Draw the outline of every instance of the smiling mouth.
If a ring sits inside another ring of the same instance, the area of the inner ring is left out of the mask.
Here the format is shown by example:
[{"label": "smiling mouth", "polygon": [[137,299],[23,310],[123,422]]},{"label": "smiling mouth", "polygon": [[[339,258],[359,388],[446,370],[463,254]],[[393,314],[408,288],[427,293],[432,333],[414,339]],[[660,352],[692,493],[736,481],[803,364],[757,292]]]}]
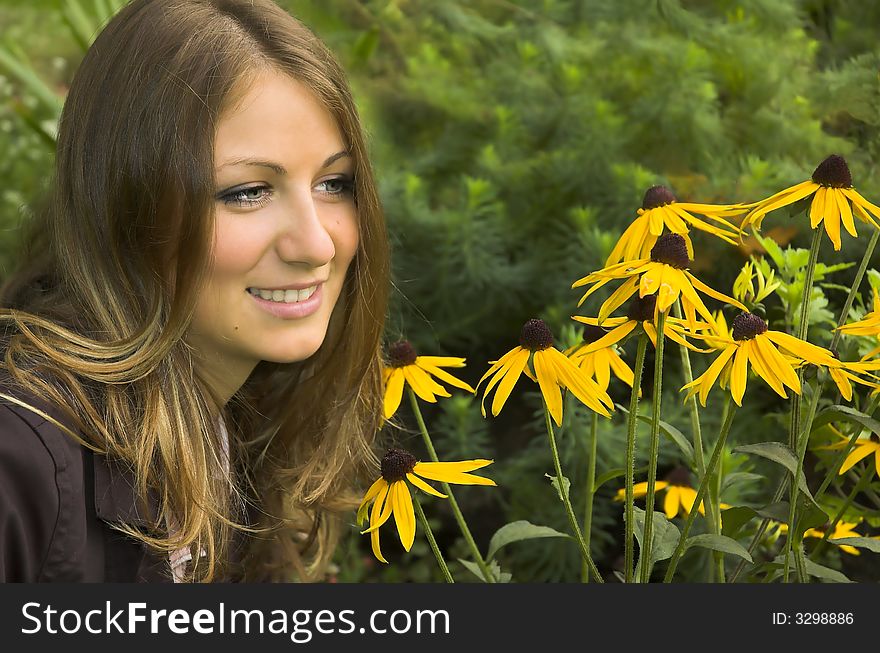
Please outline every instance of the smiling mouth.
[{"label": "smiling mouth", "polygon": [[280,303],[284,303],[291,304],[305,301],[311,297],[316,291],[319,286],[315,285],[304,289],[298,290],[293,289],[281,290],[273,290],[254,288],[247,288],[247,292],[264,300]]}]

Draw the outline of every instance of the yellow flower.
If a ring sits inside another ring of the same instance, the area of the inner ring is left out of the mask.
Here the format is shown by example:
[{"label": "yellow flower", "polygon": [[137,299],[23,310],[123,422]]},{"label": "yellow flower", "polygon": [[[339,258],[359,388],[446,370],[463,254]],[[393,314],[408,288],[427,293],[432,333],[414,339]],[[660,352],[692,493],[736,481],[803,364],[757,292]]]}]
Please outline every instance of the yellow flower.
[{"label": "yellow flower", "polygon": [[[588,344],[582,346],[571,356],[574,361],[579,357],[589,355],[613,346],[622,340],[641,324],[653,345],[656,347],[657,333],[656,329],[657,311],[656,307],[657,295],[649,295],[642,298],[637,297],[632,300],[628,308],[627,317],[608,318],[602,323],[603,327],[598,326],[598,318],[572,316],[573,320],[583,323],[592,329],[598,329],[602,332],[593,331],[597,338]],[[706,353],[710,350],[699,349],[685,340],[685,335],[692,335],[685,330],[687,323],[680,319],[668,317],[664,324],[664,334],[673,341],[697,352]],[[708,324],[697,322],[698,328],[708,328]],[[605,332],[604,327],[608,327],[612,331]]]},{"label": "yellow flower", "polygon": [[631,387],[634,381],[634,374],[631,368],[623,361],[618,352],[615,343],[598,349],[592,348],[592,345],[606,334],[605,329],[588,324],[584,330],[583,342],[563,352],[574,364],[595,381],[606,392],[610,384],[611,373]]},{"label": "yellow flower", "polygon": [[875,472],[880,476],[880,437],[876,434],[871,434],[868,438],[858,439],[856,441],[855,446],[843,463],[839,471],[840,476],[853,467],[856,463],[874,453]]},{"label": "yellow flower", "polygon": [[[752,303],[757,303],[771,295],[782,283],[774,280],[775,273],[771,268],[769,277],[765,277],[760,266],[756,266],[750,259],[743,267],[733,284],[733,296],[740,301]],[[758,285],[757,290],[753,282],[756,278]]]},{"label": "yellow flower", "polygon": [[436,396],[445,397],[451,396],[447,390],[432,379],[432,375],[437,378],[456,387],[466,390],[471,393],[475,392],[472,387],[441,369],[441,367],[465,367],[465,358],[430,356],[418,356],[409,341],[403,340],[389,346],[389,364],[383,370],[385,388],[384,405],[384,415],[387,420],[397,411],[401,402],[405,383],[409,385],[418,397],[428,402],[436,403]]},{"label": "yellow flower", "polygon": [[[698,392],[701,404],[705,407],[708,394],[716,380],[721,376],[721,385],[725,388],[728,380],[734,401],[740,406],[747,384],[748,364],[779,395],[786,399],[785,385],[800,395],[801,389],[799,379],[794,370],[800,360],[830,368],[843,366],[828,350],[821,348],[782,332],[769,330],[766,322],[758,316],[745,311],[733,320],[731,336],[721,353],[701,376],[680,389],[689,390],[687,398]],[[781,348],[795,358],[787,359],[776,347]]]},{"label": "yellow flower", "polygon": [[476,460],[456,462],[417,462],[414,456],[403,450],[392,448],[386,452],[381,461],[381,476],[368,489],[357,512],[358,525],[363,525],[370,505],[369,526],[362,534],[371,533],[372,551],[378,560],[387,563],[380,550],[378,530],[393,513],[401,543],[408,552],[414,541],[416,525],[412,497],[406,481],[425,492],[441,498],[447,498],[421,479],[466,485],[479,485],[496,486],[495,482],[487,478],[466,473],[492,464],[492,460]]},{"label": "yellow flower", "polygon": [[[645,192],[642,207],[638,211],[638,216],[624,232],[605,263],[607,267],[619,262],[648,257],[658,237],[662,235],[664,228],[683,237],[690,257],[693,258],[693,249],[689,234],[688,225],[717,236],[731,244],[736,244],[735,240],[741,237],[741,230],[724,218],[746,213],[747,208],[737,205],[713,205],[689,203],[679,203],[671,191],[663,186],[653,186]],[[693,214],[698,214],[718,223],[720,227],[698,218]]]},{"label": "yellow flower", "polygon": [[[671,519],[680,513],[686,517],[694,507],[697,491],[692,486],[690,480],[690,473],[685,467],[677,467],[668,474],[665,480],[655,481],[655,490],[660,491],[665,490],[666,494],[664,498],[664,511],[667,518]],[[640,498],[647,494],[647,481],[633,485],[633,498]],[[620,488],[614,498],[618,501],[625,501],[625,488]],[[705,515],[704,503],[701,501],[698,511],[701,515]],[[719,505],[723,509],[729,508],[729,505],[723,503]]]},{"label": "yellow flower", "polygon": [[[880,335],[880,297],[876,288],[872,287],[873,297],[872,310],[865,315],[862,320],[840,326],[835,329],[845,334],[859,336],[876,336]],[[861,358],[863,361],[874,357],[880,350],[880,346],[874,349]]]},{"label": "yellow flower", "polygon": [[[594,411],[609,418],[614,403],[605,391],[561,352],[554,347],[552,332],[543,320],[531,319],[523,326],[520,336],[520,346],[515,347],[493,363],[477,384],[477,389],[488,378],[481,404],[482,415],[486,417],[485,400],[490,391],[497,386],[491,408],[494,417],[499,414],[520,376],[524,371],[530,378],[538,383],[543,397],[551,416],[559,427],[562,423],[562,403],[561,388],[567,388],[582,402]],[[534,365],[534,374],[528,367],[530,357]]]},{"label": "yellow flower", "polygon": [[818,165],[810,181],[805,181],[785,189],[758,203],[745,218],[742,226],[752,225],[756,230],[760,230],[763,220],[767,213],[812,196],[810,207],[810,218],[811,228],[815,229],[822,223],[836,251],[841,250],[840,223],[852,237],[857,237],[854,217],[880,230],[880,208],[867,200],[853,188],[851,174],[845,159],[838,155],[831,155]]},{"label": "yellow flower", "polygon": [[[841,539],[857,537],[864,537],[853,530],[861,523],[861,519],[854,523],[850,523],[838,521],[832,533],[828,539]],[[805,531],[803,537],[824,538],[826,530],[822,529],[812,528]],[[837,544],[841,550],[852,555],[860,555],[858,549],[849,545],[841,544]]]},{"label": "yellow flower", "polygon": [[729,303],[745,311],[746,307],[736,300],[712,289],[687,271],[690,261],[685,240],[680,234],[670,233],[659,237],[652,248],[650,257],[616,264],[593,273],[575,282],[572,288],[593,284],[580,300],[578,306],[594,292],[612,280],[627,279],[600,307],[598,318],[600,326],[620,306],[638,291],[640,298],[657,293],[657,310],[666,312],[680,296],[688,326],[695,331],[697,327],[696,312],[701,315],[714,328],[714,319],[698,294],[697,290],[720,301]]}]

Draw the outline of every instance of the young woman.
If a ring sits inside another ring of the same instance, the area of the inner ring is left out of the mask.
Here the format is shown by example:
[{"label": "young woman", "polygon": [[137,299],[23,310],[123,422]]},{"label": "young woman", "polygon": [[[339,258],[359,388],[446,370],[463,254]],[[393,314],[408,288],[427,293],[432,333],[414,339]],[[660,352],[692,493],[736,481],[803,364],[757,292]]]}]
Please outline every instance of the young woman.
[{"label": "young woman", "polygon": [[385,228],[357,113],[343,71],[321,41],[270,0],[133,0],[100,33],[75,75],[60,121],[53,192],[30,232],[21,269],[3,286],[0,328],[0,578],[8,581],[303,580],[318,578],[356,501],[355,484],[363,467],[376,462],[370,448],[382,416],[380,339],[386,308],[389,271]]}]

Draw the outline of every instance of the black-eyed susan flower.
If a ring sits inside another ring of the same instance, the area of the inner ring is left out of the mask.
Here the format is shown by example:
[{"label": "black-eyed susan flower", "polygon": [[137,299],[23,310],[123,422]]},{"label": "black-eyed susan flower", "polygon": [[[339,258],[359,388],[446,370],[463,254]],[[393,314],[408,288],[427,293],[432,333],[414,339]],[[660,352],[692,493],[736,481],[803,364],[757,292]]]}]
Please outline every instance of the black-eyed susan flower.
[{"label": "black-eyed susan flower", "polygon": [[357,513],[358,525],[364,525],[370,505],[369,526],[362,534],[370,533],[373,553],[382,563],[388,563],[381,553],[378,530],[393,514],[401,542],[405,550],[409,551],[414,541],[416,526],[413,501],[407,481],[420,490],[441,498],[446,498],[445,494],[440,493],[422,479],[458,484],[496,486],[495,481],[467,473],[491,464],[494,461],[485,459],[455,462],[418,462],[412,454],[400,449],[392,448],[387,451],[381,461],[381,475],[366,492]]},{"label": "black-eyed susan flower", "polygon": [[474,389],[466,383],[456,378],[441,368],[446,367],[460,368],[465,366],[465,358],[433,356],[418,356],[412,345],[406,339],[395,343],[388,348],[388,364],[383,371],[385,387],[384,406],[384,418],[389,419],[398,409],[402,398],[405,384],[409,385],[418,397],[428,402],[436,403],[436,397],[451,397],[450,393],[433,379],[432,376],[455,387],[474,393]]},{"label": "black-eyed susan flower", "polygon": [[[848,538],[860,538],[864,536],[854,530],[862,521],[860,518],[857,522],[851,523],[840,521],[836,523],[833,531],[828,537],[829,540],[842,540]],[[820,528],[812,528],[805,531],[803,537],[824,538],[827,530]],[[833,542],[843,551],[852,555],[860,555],[859,550],[852,546],[836,542]]]},{"label": "black-eyed susan flower", "polygon": [[785,189],[758,203],[745,217],[742,226],[752,225],[758,231],[761,227],[762,221],[769,212],[813,196],[809,211],[811,228],[815,229],[822,223],[836,251],[841,249],[840,229],[842,225],[851,236],[857,237],[854,217],[880,230],[880,208],[867,200],[853,188],[851,173],[844,158],[838,155],[830,155],[815,170],[810,180],[805,181]]},{"label": "black-eyed susan flower", "polygon": [[[629,304],[626,317],[612,318],[605,319],[600,328],[598,318],[572,316],[572,319],[586,325],[593,329],[600,329],[602,335],[597,331],[592,332],[600,337],[585,345],[581,345],[572,357],[573,361],[577,356],[587,356],[599,350],[613,346],[625,338],[640,324],[652,343],[656,348],[657,336],[656,324],[657,320],[657,295],[633,298]],[[696,352],[705,353],[710,350],[699,349],[687,341],[684,337],[690,333],[686,330],[687,322],[669,316],[664,323],[664,334],[673,341]],[[708,329],[710,325],[697,321],[696,326],[701,329]]]},{"label": "black-eyed susan flower", "polygon": [[[655,481],[655,490],[660,491],[665,490],[664,503],[664,511],[667,518],[671,519],[680,513],[684,516],[688,515],[692,509],[696,499],[697,491],[691,486],[690,471],[680,466],[671,471],[664,480]],[[633,498],[643,498],[647,493],[647,481],[633,485]],[[621,488],[616,493],[615,500],[622,502],[625,498],[625,488]],[[700,514],[705,515],[705,503],[701,502],[698,508]],[[731,507],[726,504],[721,504],[721,508],[725,509]]]},{"label": "black-eyed susan flower", "polygon": [[[858,336],[875,337],[880,336],[880,297],[876,288],[872,287],[873,297],[872,309],[861,320],[837,327],[836,330],[848,335]],[[873,358],[878,353],[880,353],[880,345],[866,354],[862,358],[863,361]]]},{"label": "black-eyed susan flower", "polygon": [[874,464],[876,473],[880,476],[880,438],[876,433],[872,433],[869,437],[856,440],[854,448],[844,461],[838,473],[841,475],[845,473],[861,460],[872,455],[874,456]]},{"label": "black-eyed susan flower", "polygon": [[[673,193],[667,187],[657,185],[648,189],[644,196],[642,206],[638,211],[638,216],[625,231],[612,251],[606,262],[607,267],[619,262],[648,257],[653,246],[665,228],[670,232],[681,235],[685,241],[690,258],[693,258],[693,249],[689,234],[689,226],[715,235],[731,244],[736,244],[736,239],[741,237],[741,230],[724,218],[744,214],[749,209],[739,205],[714,205],[690,203],[678,203]],[[695,216],[701,215],[709,220],[716,222],[717,226]]]},{"label": "black-eyed susan flower", "polygon": [[[749,365],[780,396],[787,398],[785,385],[799,395],[801,391],[800,381],[794,370],[800,361],[828,367],[841,367],[841,363],[835,359],[830,351],[781,332],[769,330],[766,322],[758,316],[745,311],[732,320],[731,339],[727,340],[721,353],[701,376],[681,388],[688,391],[688,398],[699,392],[700,403],[705,407],[707,395],[720,376],[722,388],[729,382],[732,398],[740,406],[746,388]],[[787,358],[781,353],[780,349],[792,357]]]},{"label": "black-eyed susan flower", "polygon": [[694,331],[697,325],[696,314],[700,314],[710,325],[714,326],[714,319],[698,294],[697,290],[717,300],[731,304],[743,310],[748,310],[739,301],[715,290],[702,282],[687,270],[691,262],[684,238],[680,234],[670,233],[659,237],[651,249],[650,257],[617,264],[595,272],[575,282],[571,288],[591,285],[590,289],[579,299],[578,306],[596,290],[613,280],[621,279],[625,280],[600,307],[598,318],[600,326],[620,306],[638,291],[640,297],[657,294],[657,310],[666,312],[679,297],[688,323]]},{"label": "black-eyed susan flower", "polygon": [[595,343],[607,334],[606,330],[601,327],[587,324],[583,332],[583,342],[563,352],[575,365],[595,381],[606,392],[610,384],[611,373],[631,387],[634,380],[634,374],[632,370],[621,358],[615,344],[595,349],[588,349],[588,345]]},{"label": "black-eyed susan flower", "polygon": [[[773,293],[781,285],[780,281],[775,280],[775,273],[771,268],[769,276],[765,277],[760,265],[755,265],[754,261],[748,260],[733,283],[733,296],[738,300],[754,304],[761,302]],[[757,288],[754,286],[757,280]]]},{"label": "black-eyed susan flower", "polygon": [[[614,404],[605,391],[553,345],[553,335],[546,323],[539,319],[530,319],[521,329],[519,346],[515,347],[493,363],[477,384],[477,391],[483,382],[488,379],[481,403],[482,415],[486,416],[485,401],[488,394],[497,386],[491,407],[492,416],[497,416],[509,397],[517,381],[524,372],[538,383],[543,397],[551,416],[559,427],[562,423],[562,388],[570,390],[580,401],[599,414],[609,417]],[[535,370],[529,368],[530,358]]]}]

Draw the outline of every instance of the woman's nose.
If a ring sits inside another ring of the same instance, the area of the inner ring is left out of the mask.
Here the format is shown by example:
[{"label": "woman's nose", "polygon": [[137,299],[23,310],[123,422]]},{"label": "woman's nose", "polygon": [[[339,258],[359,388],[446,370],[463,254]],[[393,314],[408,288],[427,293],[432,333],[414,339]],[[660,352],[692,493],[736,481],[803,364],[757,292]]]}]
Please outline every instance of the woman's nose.
[{"label": "woman's nose", "polygon": [[285,209],[276,247],[280,258],[289,263],[303,263],[313,267],[317,267],[328,264],[335,256],[335,245],[313,197],[298,197]]}]

